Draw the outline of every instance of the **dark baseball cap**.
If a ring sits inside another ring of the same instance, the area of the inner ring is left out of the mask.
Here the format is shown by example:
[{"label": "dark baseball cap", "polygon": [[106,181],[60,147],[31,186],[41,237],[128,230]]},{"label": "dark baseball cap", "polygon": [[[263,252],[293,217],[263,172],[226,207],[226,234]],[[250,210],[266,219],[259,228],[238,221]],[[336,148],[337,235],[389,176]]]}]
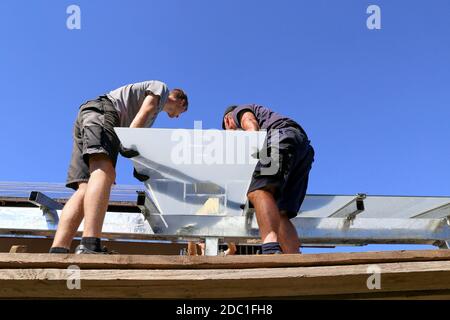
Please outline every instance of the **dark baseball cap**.
[{"label": "dark baseball cap", "polygon": [[223,115],[222,122],[222,128],[225,129],[225,124],[224,119],[227,114],[235,110],[238,106],[236,105],[232,105],[228,107],[227,107]]}]

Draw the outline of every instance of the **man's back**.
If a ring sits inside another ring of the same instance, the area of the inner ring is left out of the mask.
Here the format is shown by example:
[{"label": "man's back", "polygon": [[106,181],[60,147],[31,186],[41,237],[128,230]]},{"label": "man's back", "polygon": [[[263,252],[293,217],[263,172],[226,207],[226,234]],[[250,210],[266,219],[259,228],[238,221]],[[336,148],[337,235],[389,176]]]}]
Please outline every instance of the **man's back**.
[{"label": "man's back", "polygon": [[239,105],[233,112],[233,117],[236,124],[240,127],[240,118],[245,111],[250,111],[254,114],[260,128],[268,131],[278,129],[289,128],[294,127],[299,129],[304,136],[307,141],[308,137],[304,129],[295,121],[287,117],[273,111],[263,106],[254,104],[248,104],[246,105]]}]

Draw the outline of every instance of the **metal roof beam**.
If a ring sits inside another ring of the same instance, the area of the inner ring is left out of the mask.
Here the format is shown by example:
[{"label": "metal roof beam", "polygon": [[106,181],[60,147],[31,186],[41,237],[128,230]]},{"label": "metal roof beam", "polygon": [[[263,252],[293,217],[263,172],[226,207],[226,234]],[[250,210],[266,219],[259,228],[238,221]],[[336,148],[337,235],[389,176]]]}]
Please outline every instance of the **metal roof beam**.
[{"label": "metal roof beam", "polygon": [[51,229],[56,229],[59,222],[59,217],[57,211],[63,209],[64,205],[54,200],[42,193],[38,191],[31,191],[30,195],[28,200],[32,203],[39,207],[42,211],[50,230]]}]

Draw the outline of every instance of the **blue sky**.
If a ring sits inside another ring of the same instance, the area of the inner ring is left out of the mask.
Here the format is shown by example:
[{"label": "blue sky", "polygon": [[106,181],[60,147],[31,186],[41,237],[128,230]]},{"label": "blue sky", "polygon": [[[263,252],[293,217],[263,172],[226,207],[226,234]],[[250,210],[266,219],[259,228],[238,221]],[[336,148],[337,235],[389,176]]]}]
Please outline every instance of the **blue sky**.
[{"label": "blue sky", "polygon": [[[338,194],[435,195],[450,195],[450,89],[450,2],[446,0],[349,1],[297,0],[264,1],[260,0],[164,0],[96,1],[2,0],[0,4],[0,82],[2,123],[0,127],[0,181],[64,182],[70,157],[72,128],[79,104],[127,83],[156,79],[164,81],[171,87],[183,87],[190,96],[190,112],[180,119],[172,120],[161,113],[154,127],[175,128],[192,128],[195,120],[202,120],[205,128],[219,128],[224,107],[232,103],[259,103],[294,118],[306,129],[316,150],[316,160],[311,175],[309,193]],[[72,4],[80,5],[82,15],[82,30],[68,30],[66,8]],[[371,4],[380,5],[382,17],[382,30],[368,30],[366,8]],[[135,184],[130,163],[123,159],[118,162],[118,184]]]}]

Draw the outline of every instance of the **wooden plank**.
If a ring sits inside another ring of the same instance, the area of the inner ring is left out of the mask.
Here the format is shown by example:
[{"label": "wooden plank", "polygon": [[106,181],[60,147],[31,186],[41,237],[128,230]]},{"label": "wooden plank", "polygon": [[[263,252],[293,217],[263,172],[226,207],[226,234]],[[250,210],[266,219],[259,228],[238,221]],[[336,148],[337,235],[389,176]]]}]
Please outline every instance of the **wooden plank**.
[{"label": "wooden plank", "polygon": [[70,265],[76,265],[83,269],[232,269],[265,268],[300,267],[323,266],[352,265],[363,264],[409,262],[420,261],[450,261],[450,250],[427,250],[425,251],[397,251],[375,252],[342,253],[322,254],[286,255],[252,255],[207,257],[203,256],[171,256],[149,255],[103,255],[41,254],[16,254],[12,255],[0,253],[0,269],[5,268],[11,269],[20,268],[66,268]]},{"label": "wooden plank", "polygon": [[324,296],[348,294],[367,294],[385,292],[401,293],[410,291],[421,292],[445,290],[450,289],[450,261],[435,261],[431,262],[414,262],[378,264],[381,271],[381,290],[368,290],[367,279],[371,275],[368,269],[371,265],[282,268],[264,268],[237,270],[233,269],[185,270],[80,270],[81,290],[68,290],[66,284],[67,274],[66,270],[56,269],[5,269],[0,271],[0,298],[80,298],[84,299],[97,298],[179,298],[211,299],[240,298],[284,298],[304,296]]}]

